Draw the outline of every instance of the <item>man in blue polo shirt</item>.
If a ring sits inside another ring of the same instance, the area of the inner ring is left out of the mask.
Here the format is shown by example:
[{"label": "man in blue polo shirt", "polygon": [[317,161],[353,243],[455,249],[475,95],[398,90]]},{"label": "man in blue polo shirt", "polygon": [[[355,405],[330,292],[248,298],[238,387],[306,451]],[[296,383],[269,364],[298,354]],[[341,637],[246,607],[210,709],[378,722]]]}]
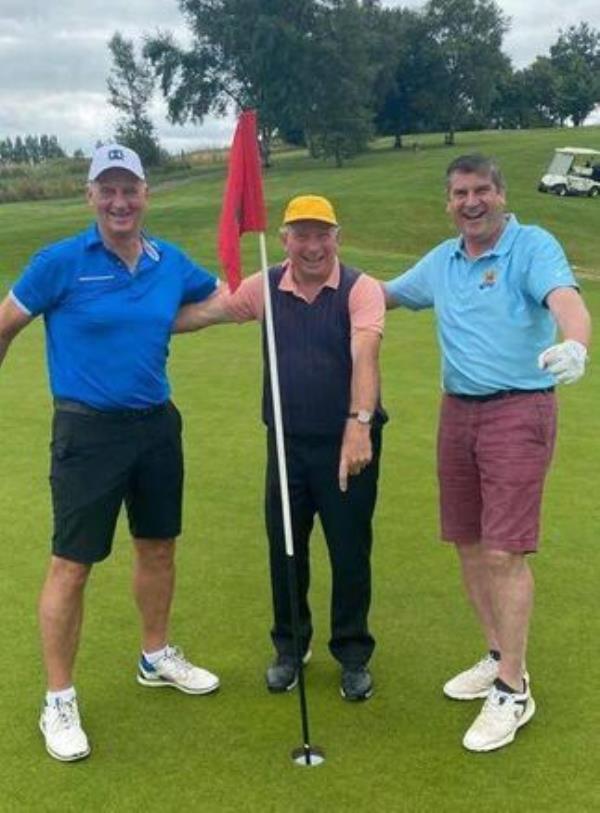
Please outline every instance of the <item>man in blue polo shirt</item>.
[{"label": "man in blue polo shirt", "polygon": [[[590,333],[589,317],[559,242],[540,227],[520,225],[515,217],[505,215],[505,185],[497,164],[481,155],[469,155],[454,160],[447,169],[447,207],[461,235],[439,245],[405,273],[385,285],[388,308],[401,305],[413,310],[434,307],[442,356],[443,395],[438,438],[438,464],[442,537],[456,545],[466,591],[487,639],[488,654],[474,666],[445,683],[444,694],[456,700],[486,699],[482,710],[464,737],[463,746],[472,751],[490,751],[512,742],[518,729],[532,718],[535,708],[525,664],[528,628],[533,601],[533,579],[525,556],[537,549],[540,510],[544,478],[551,460],[556,428],[555,383],[571,383],[583,376]],[[557,324],[564,340],[555,345]]]},{"label": "man in blue polo shirt", "polygon": [[218,281],[184,255],[178,248],[142,233],[142,219],[149,199],[143,168],[136,153],[115,143],[96,150],[89,169],[87,199],[96,215],[96,223],[82,233],[40,250],[0,306],[0,364],[13,338],[38,315],[44,314],[50,383],[55,405],[52,435],[51,483],[54,517],[52,557],[40,600],[39,615],[48,689],[39,724],[49,753],[61,761],[74,761],[89,755],[90,745],[81,724],[72,674],[80,636],[84,588],[93,564],[109,556],[118,514],[125,501],[135,549],[134,593],[141,616],[142,648],[137,677],[140,684],[151,687],[174,687],[192,695],[213,692],[219,685],[218,677],[190,663],[168,640],[168,623],[174,584],[175,539],[180,532],[183,476],[181,416],[169,398],[166,361],[173,322],[181,305],[206,299],[215,291]]}]

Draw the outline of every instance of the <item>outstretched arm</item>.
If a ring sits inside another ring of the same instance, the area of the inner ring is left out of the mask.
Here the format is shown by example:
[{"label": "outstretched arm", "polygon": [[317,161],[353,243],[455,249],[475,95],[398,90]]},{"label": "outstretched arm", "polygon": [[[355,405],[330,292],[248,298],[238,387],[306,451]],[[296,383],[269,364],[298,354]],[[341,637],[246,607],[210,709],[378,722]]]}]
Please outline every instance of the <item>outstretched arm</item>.
[{"label": "outstretched arm", "polygon": [[216,292],[206,299],[200,302],[184,305],[178,313],[172,329],[172,333],[181,333],[195,331],[216,324],[233,321],[233,316],[227,311],[226,304],[231,296],[225,286],[221,286]]},{"label": "outstretched arm", "polygon": [[256,319],[262,319],[263,309],[262,276],[260,272],[245,279],[235,293],[231,294],[226,285],[221,285],[214,294],[201,302],[188,304],[182,307],[178,313],[171,332],[180,333],[198,330],[216,324],[228,322],[235,322],[240,323]]},{"label": "outstretched arm", "polygon": [[12,341],[19,332],[28,324],[32,321],[32,317],[19,308],[9,295],[0,303],[0,365],[1,365]]},{"label": "outstretched arm", "polygon": [[588,311],[579,292],[573,288],[562,287],[554,290],[549,294],[546,301],[548,307],[555,317],[564,340],[575,340],[587,347],[589,346],[591,334],[591,319]]},{"label": "outstretched arm", "polygon": [[[362,411],[373,412],[377,404],[379,391],[379,352],[381,337],[379,333],[368,330],[359,330],[353,336],[351,341],[352,367],[350,414]],[[348,418],[341,447],[339,471],[339,483],[341,491],[346,491],[348,476],[359,474],[372,460],[371,425],[361,423],[355,418]]]},{"label": "outstretched arm", "polygon": [[396,309],[394,308],[400,307],[401,303],[396,299],[394,297],[385,282],[380,282],[382,288],[385,300],[385,304],[386,310]]},{"label": "outstretched arm", "polygon": [[546,303],[556,320],[563,337],[563,342],[547,348],[538,358],[539,368],[546,369],[555,376],[557,383],[573,383],[583,376],[591,334],[591,319],[583,300],[577,290],[567,287],[561,287],[552,291],[546,299]]}]

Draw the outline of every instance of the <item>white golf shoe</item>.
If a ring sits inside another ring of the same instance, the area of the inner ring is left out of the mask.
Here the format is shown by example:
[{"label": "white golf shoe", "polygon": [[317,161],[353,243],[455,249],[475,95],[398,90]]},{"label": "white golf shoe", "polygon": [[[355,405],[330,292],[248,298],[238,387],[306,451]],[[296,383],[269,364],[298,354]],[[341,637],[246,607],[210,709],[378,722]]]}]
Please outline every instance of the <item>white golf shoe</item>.
[{"label": "white golf shoe", "polygon": [[43,708],[39,722],[40,729],[45,739],[46,749],[51,756],[60,761],[74,761],[82,759],[88,756],[91,749],[86,735],[81,726],[81,722],[76,698],[67,701],[59,699],[50,704],[46,703]]},{"label": "white golf shoe", "polygon": [[142,685],[150,687],[172,687],[189,694],[207,694],[215,691],[220,685],[219,678],[210,672],[194,665],[185,659],[182,651],[178,647],[168,646],[165,654],[156,664],[150,664],[142,654],[138,667],[137,681]]},{"label": "white golf shoe", "polygon": [[527,680],[525,691],[521,693],[513,693],[502,691],[495,686],[491,689],[480,713],[466,733],[463,742],[464,747],[469,751],[484,752],[491,751],[502,747],[512,742],[519,728],[526,724],[533,716],[535,712],[535,704]]},{"label": "white golf shoe", "polygon": [[445,683],[443,690],[444,694],[451,699],[460,700],[469,700],[487,697],[499,672],[499,661],[495,660],[491,654],[487,655],[472,667],[460,673]]}]

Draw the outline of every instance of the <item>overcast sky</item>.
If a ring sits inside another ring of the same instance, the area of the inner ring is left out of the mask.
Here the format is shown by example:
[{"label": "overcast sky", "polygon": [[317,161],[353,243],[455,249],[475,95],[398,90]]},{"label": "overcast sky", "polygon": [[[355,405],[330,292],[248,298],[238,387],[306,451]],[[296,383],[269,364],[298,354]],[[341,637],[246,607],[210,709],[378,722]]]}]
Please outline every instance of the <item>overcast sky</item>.
[{"label": "overcast sky", "polygon": [[[89,153],[97,139],[108,140],[114,126],[112,108],[107,104],[106,79],[111,66],[107,42],[117,29],[128,38],[140,41],[143,33],[155,33],[159,28],[185,37],[185,27],[176,0],[76,0],[0,0],[0,137],[46,133],[56,135],[61,145],[70,152],[79,147]],[[527,65],[539,54],[546,54],[561,29],[584,20],[600,30],[600,1],[592,0],[497,0],[500,6],[512,19],[511,29],[505,39],[504,48],[517,68]],[[170,151],[223,144],[229,139],[232,127],[230,119],[207,120],[200,126],[172,127],[166,123],[163,104],[158,99],[152,114],[162,143]],[[387,5],[422,6],[422,0],[388,0]]]}]

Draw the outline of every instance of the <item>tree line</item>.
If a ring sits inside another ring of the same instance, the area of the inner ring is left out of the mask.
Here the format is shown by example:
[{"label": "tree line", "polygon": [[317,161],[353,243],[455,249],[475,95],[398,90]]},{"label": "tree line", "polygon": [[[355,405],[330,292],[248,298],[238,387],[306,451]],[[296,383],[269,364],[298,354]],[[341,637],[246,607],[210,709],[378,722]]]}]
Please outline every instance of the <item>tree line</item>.
[{"label": "tree line", "polygon": [[0,165],[17,164],[24,164],[35,165],[49,159],[65,157],[65,153],[59,144],[56,136],[44,134],[39,136],[35,135],[16,136],[13,140],[9,137],[0,140]]},{"label": "tree line", "polygon": [[313,157],[332,157],[338,163],[364,149],[373,135],[394,135],[396,147],[401,147],[403,134],[442,131],[450,144],[457,129],[516,128],[581,124],[600,100],[600,33],[584,22],[560,31],[547,56],[539,56],[526,68],[516,70],[501,47],[512,22],[493,0],[429,0],[420,9],[384,8],[377,0],[177,0],[191,37],[189,47],[182,47],[169,32],[146,37],[138,58],[133,42],[116,33],[110,44],[114,63],[108,83],[110,101],[122,114],[118,136],[153,160],[158,160],[158,142],[147,111],[156,82],[166,100],[171,123],[201,122],[207,114],[222,115],[232,107],[257,109],[263,160],[268,166],[274,137],[307,147]]}]

